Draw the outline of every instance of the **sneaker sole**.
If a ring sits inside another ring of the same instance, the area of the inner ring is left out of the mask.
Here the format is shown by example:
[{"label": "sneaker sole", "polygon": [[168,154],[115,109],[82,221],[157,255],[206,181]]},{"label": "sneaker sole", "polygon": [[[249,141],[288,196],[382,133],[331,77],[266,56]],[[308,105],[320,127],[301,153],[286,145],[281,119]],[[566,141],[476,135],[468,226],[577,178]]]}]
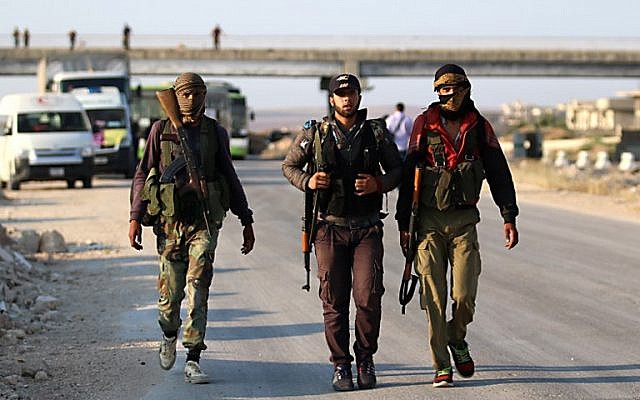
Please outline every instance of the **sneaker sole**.
[{"label": "sneaker sole", "polygon": [[366,390],[375,388],[376,387],[376,383],[365,385],[358,383],[358,389],[362,390]]},{"label": "sneaker sole", "polygon": [[433,387],[439,388],[446,387],[450,387],[454,386],[452,382],[451,382],[444,381],[442,382],[433,383]]},{"label": "sneaker sole", "polygon": [[195,384],[206,384],[210,382],[210,380],[207,376],[207,378],[189,377],[185,377],[185,379],[184,379],[186,383]]}]

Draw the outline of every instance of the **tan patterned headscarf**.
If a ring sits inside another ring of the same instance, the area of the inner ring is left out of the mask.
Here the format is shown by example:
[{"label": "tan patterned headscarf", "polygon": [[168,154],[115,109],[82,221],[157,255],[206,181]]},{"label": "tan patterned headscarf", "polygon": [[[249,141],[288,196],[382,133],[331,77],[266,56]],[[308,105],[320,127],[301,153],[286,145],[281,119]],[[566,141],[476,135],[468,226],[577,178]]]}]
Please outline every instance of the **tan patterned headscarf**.
[{"label": "tan patterned headscarf", "polygon": [[[173,86],[176,93],[180,111],[183,116],[183,123],[193,123],[199,121],[204,112],[205,106],[206,85],[203,80],[197,73],[187,72],[178,76],[175,81]],[[198,89],[202,89],[205,95],[189,99],[181,95],[187,91],[192,91]]]}]

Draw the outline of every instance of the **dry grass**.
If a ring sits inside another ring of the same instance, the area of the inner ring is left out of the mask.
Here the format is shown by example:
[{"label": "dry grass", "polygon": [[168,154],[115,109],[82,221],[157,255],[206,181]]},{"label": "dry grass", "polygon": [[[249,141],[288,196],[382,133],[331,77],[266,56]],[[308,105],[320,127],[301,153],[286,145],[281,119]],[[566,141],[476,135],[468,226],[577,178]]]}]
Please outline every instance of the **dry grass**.
[{"label": "dry grass", "polygon": [[607,173],[598,173],[591,171],[581,171],[571,167],[562,169],[558,169],[538,161],[524,160],[510,164],[514,180],[518,183],[525,183],[553,190],[562,190],[586,193],[595,195],[615,197],[617,201],[628,203],[633,209],[640,209],[640,176],[636,174],[623,173],[616,171],[611,171]]}]

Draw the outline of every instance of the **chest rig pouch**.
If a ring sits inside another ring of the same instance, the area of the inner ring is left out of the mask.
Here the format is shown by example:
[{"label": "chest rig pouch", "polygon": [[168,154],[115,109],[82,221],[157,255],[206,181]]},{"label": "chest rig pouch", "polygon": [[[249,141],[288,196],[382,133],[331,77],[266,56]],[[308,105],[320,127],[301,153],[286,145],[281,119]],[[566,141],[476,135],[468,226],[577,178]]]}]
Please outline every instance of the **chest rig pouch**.
[{"label": "chest rig pouch", "polygon": [[434,131],[426,131],[428,151],[433,155],[434,165],[425,167],[424,175],[422,181],[421,196],[420,200],[423,206],[437,209],[443,211],[456,206],[472,206],[478,202],[485,174],[482,163],[477,154],[477,142],[479,134],[483,134],[482,129],[478,128],[482,123],[481,122],[464,136],[463,160],[458,159],[452,169],[447,168],[447,162],[445,146],[439,133]]},{"label": "chest rig pouch", "polygon": [[[171,132],[171,125],[167,120],[163,120],[163,126],[160,138],[160,162],[163,172],[162,176],[158,178],[158,172],[152,169],[145,183],[143,199],[148,201],[147,212],[150,216],[149,220],[162,221],[171,223],[179,219],[194,219],[201,218],[202,210],[195,193],[184,190],[188,177],[187,168],[177,134]],[[220,228],[230,206],[230,189],[225,177],[216,170],[216,156],[219,146],[215,119],[204,117],[201,124],[200,147],[200,163],[199,174],[203,174],[207,185],[207,196],[206,201],[210,214],[210,223]]]},{"label": "chest rig pouch", "polygon": [[345,157],[340,150],[350,147],[350,143],[341,143],[334,133],[330,123],[326,120],[318,124],[314,141],[321,137],[321,146],[315,148],[315,153],[322,152],[321,157],[315,156],[315,160],[322,159],[324,165],[315,167],[322,167],[324,171],[330,173],[331,177],[330,188],[319,197],[321,212],[341,217],[350,216],[369,215],[379,212],[382,207],[382,196],[379,192],[363,196],[355,196],[355,179],[360,172],[376,176],[381,175],[380,164],[381,159],[380,152],[380,145],[385,133],[374,127],[377,121],[368,119],[358,134],[361,135],[359,148],[353,148],[353,154],[348,150]]}]

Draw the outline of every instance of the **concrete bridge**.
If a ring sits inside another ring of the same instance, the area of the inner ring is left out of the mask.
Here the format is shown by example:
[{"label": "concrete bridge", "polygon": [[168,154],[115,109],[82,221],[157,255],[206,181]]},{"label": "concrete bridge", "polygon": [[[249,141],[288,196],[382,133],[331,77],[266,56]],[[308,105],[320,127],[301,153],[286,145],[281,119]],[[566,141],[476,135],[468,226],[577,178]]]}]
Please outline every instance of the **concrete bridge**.
[{"label": "concrete bridge", "polygon": [[36,75],[40,60],[73,57],[77,58],[99,56],[104,58],[128,56],[131,73],[135,75],[174,75],[180,72],[190,70],[206,75],[315,77],[328,76],[343,72],[352,72],[364,77],[415,77],[431,75],[440,65],[450,62],[460,64],[473,76],[502,77],[573,77],[640,78],[640,50],[582,50],[560,49],[553,50],[533,49],[354,49],[231,49],[147,48],[134,49],[127,52],[110,49],[72,50],[56,48],[0,49],[0,75]]}]

